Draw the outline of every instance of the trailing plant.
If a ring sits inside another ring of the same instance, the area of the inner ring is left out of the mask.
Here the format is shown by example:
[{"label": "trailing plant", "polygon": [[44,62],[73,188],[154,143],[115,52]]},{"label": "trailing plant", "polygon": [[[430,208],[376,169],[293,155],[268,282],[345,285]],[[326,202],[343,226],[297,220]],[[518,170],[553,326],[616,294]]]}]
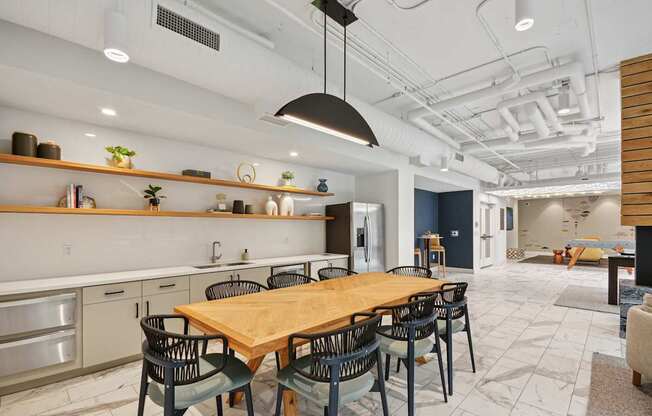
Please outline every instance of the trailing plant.
[{"label": "trailing plant", "polygon": [[108,146],[104,149],[111,154],[114,161],[119,163],[123,162],[125,157],[132,157],[136,155],[136,152],[122,146]]},{"label": "trailing plant", "polygon": [[281,178],[284,180],[290,181],[294,179],[295,176],[293,172],[291,171],[284,171],[283,173],[282,171]]}]

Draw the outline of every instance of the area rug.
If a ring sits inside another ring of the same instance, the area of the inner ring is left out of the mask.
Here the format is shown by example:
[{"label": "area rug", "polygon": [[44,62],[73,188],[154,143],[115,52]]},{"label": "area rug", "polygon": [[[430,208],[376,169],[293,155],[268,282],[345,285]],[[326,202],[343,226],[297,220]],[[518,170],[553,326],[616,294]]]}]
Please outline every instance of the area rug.
[{"label": "area rug", "polygon": [[[568,261],[567,257],[564,260],[564,264],[555,264],[553,261],[554,256],[550,255],[536,255],[519,261],[519,263],[543,264],[548,265],[554,265],[562,267],[567,267]],[[575,265],[578,266],[595,267],[602,268],[608,268],[608,259],[601,259],[599,263],[597,262],[579,262]]]},{"label": "area rug", "polygon": [[569,285],[561,294],[556,301],[554,305],[565,307],[617,314],[621,313],[617,305],[609,305],[607,301],[607,289],[601,288],[572,285]]},{"label": "area rug", "polygon": [[623,358],[610,356],[598,353],[594,353],[592,358],[591,379],[587,411],[586,416],[652,416],[652,383],[647,383],[638,388],[631,383],[632,373]]}]

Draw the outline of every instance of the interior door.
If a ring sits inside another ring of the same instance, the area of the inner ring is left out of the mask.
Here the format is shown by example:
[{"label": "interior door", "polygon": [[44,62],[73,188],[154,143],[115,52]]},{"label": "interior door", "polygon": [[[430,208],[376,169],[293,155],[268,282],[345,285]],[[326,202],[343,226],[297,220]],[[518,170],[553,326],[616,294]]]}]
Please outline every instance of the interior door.
[{"label": "interior door", "polygon": [[480,219],[480,267],[487,267],[493,265],[495,239],[493,235],[493,229],[494,209],[493,205],[487,204],[481,204]]},{"label": "interior door", "polygon": [[353,270],[359,273],[363,273],[368,271],[368,245],[367,241],[368,237],[367,203],[352,203],[352,216],[351,214],[352,222],[352,251],[352,266]]}]

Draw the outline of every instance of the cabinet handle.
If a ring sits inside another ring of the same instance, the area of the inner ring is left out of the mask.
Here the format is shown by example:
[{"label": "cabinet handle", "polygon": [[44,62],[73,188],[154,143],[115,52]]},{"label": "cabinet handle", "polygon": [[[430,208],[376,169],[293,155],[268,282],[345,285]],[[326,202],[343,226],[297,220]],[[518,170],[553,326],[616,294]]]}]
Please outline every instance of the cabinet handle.
[{"label": "cabinet handle", "polygon": [[136,318],[139,318],[139,302],[136,302]]},{"label": "cabinet handle", "polygon": [[117,291],[109,291],[104,293],[106,297],[107,296],[109,296],[123,294],[126,292],[123,290],[119,290]]},{"label": "cabinet handle", "polygon": [[234,275],[232,274],[230,274],[230,281],[233,281],[234,279]]},{"label": "cabinet handle", "polygon": [[237,279],[238,281],[241,280],[240,277],[239,273],[237,274],[235,275],[237,275]]},{"label": "cabinet handle", "polygon": [[148,301],[146,301],[146,316],[149,316],[150,314],[150,302]]},{"label": "cabinet handle", "polygon": [[176,286],[176,283],[173,283],[169,284],[165,284],[159,285],[159,287],[160,289],[171,288]]}]

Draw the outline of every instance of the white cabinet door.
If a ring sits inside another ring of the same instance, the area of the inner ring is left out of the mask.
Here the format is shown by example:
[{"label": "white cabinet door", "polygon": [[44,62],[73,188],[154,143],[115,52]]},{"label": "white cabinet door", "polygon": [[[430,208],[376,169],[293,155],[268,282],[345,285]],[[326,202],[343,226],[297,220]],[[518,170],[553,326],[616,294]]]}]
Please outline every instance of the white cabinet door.
[{"label": "white cabinet door", "polygon": [[83,366],[87,367],[139,354],[141,353],[141,341],[139,321],[143,314],[141,298],[127,299],[84,305],[83,310]]},{"label": "white cabinet door", "polygon": [[329,261],[329,267],[339,267],[348,269],[348,258],[339,258],[341,259],[336,259]]},{"label": "white cabinet door", "polygon": [[190,303],[202,302],[207,300],[205,294],[206,288],[215,283],[232,280],[236,278],[234,271],[229,271],[225,272],[215,272],[190,276]]},{"label": "white cabinet door", "polygon": [[248,269],[238,270],[234,271],[236,280],[244,280],[253,281],[267,287],[267,280],[271,274],[271,268],[267,267],[260,268]]},{"label": "white cabinet door", "polygon": [[316,261],[310,263],[310,277],[314,279],[319,280],[318,272],[320,269],[329,267],[328,262],[326,261]]},{"label": "white cabinet door", "polygon": [[[144,314],[149,315],[174,314],[174,308],[179,305],[184,305],[189,303],[189,291],[179,291],[177,292],[165,293],[147,296],[143,297]],[[183,320],[179,319],[180,320],[169,321],[173,324],[170,327],[166,326],[166,330],[175,333],[183,333],[184,326],[183,324]]]}]

